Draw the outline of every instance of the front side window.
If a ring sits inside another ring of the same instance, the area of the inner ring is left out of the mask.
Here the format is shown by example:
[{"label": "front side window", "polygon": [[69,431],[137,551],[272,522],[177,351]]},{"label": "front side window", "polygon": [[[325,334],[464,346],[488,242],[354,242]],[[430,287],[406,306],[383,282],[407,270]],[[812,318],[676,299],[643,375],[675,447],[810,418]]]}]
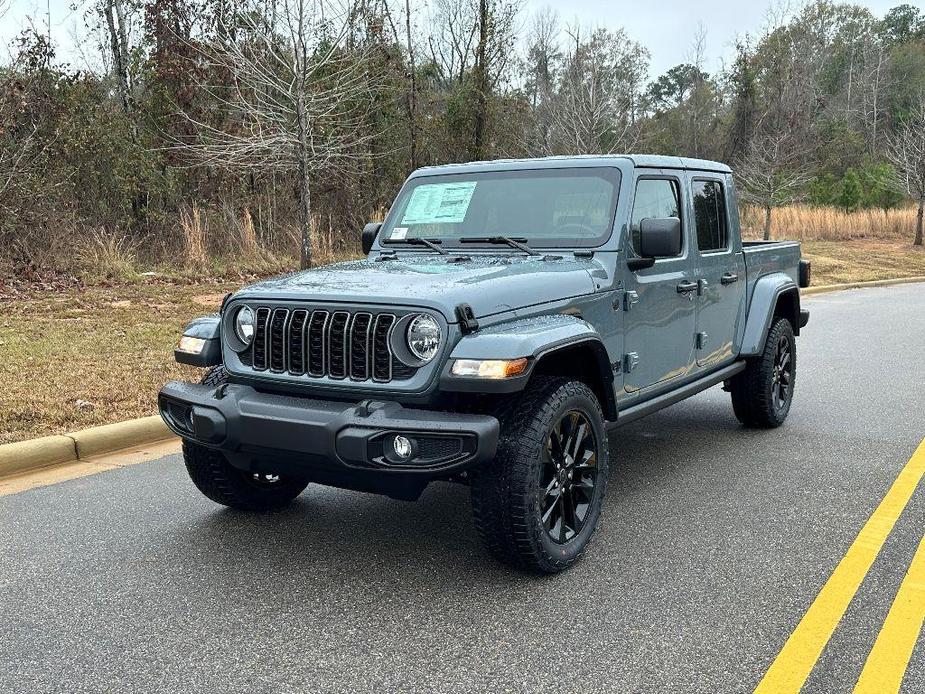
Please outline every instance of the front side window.
[{"label": "front side window", "polygon": [[640,255],[639,224],[644,219],[650,219],[676,217],[680,219],[680,187],[677,181],[673,179],[641,179],[637,182],[630,227],[632,246],[637,255]]},{"label": "front side window", "polygon": [[415,238],[439,239],[444,247],[457,245],[462,237],[504,236],[527,239],[528,244],[539,246],[597,245],[607,239],[612,231],[620,180],[617,168],[592,168],[504,171],[422,177],[410,181],[398,196],[379,236],[385,244]]},{"label": "front side window", "polygon": [[726,250],[728,243],[728,231],[724,189],[722,184],[717,181],[695,180],[692,185],[694,213],[694,218],[699,250],[703,252],[721,250]]}]

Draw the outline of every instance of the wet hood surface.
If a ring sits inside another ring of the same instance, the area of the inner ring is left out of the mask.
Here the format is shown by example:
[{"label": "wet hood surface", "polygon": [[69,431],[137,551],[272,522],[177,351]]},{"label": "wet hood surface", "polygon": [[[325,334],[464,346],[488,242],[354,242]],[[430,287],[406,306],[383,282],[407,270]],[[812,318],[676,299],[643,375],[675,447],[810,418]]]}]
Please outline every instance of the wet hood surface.
[{"label": "wet hood surface", "polygon": [[247,287],[236,293],[236,298],[362,303],[427,307],[439,310],[451,321],[455,320],[455,307],[462,303],[469,303],[478,317],[594,292],[594,283],[589,272],[591,262],[568,257],[555,260],[495,255],[474,256],[467,262],[448,262],[445,256],[406,253],[393,260],[382,261],[362,260],[334,264],[271,279]]}]

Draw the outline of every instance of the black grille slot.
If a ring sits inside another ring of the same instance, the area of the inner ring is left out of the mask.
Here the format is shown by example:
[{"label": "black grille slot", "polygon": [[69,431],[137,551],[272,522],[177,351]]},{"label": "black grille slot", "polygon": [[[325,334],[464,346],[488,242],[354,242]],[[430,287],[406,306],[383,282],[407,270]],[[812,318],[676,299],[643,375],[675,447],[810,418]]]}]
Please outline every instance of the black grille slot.
[{"label": "black grille slot", "polygon": [[343,379],[383,382],[410,379],[418,370],[402,363],[393,353],[390,340],[399,317],[390,313],[381,313],[296,309],[263,306],[255,309],[255,334],[252,348],[241,354],[241,364],[256,371],[270,370],[275,373],[299,377]]},{"label": "black grille slot", "polygon": [[438,459],[447,458],[459,454],[462,449],[462,440],[458,438],[442,437],[421,437],[417,439],[418,447],[417,457],[423,459]]},{"label": "black grille slot", "polygon": [[276,309],[273,312],[270,324],[269,339],[269,361],[271,370],[281,372],[285,370],[285,330],[286,320],[289,312],[285,309]]},{"label": "black grille slot", "polygon": [[261,308],[256,311],[256,320],[253,345],[253,368],[257,370],[265,370],[267,367],[267,323],[269,319],[270,311],[266,308]]},{"label": "black grille slot", "polygon": [[395,316],[388,314],[380,314],[376,319],[373,331],[373,379],[379,381],[391,381],[392,357],[388,343],[390,334],[395,322]]},{"label": "black grille slot", "polygon": [[372,315],[368,313],[356,313],[352,321],[350,331],[350,378],[357,380],[364,380],[368,379],[369,345],[369,339],[372,320]]},{"label": "black grille slot", "polygon": [[325,375],[325,349],[327,324],[329,314],[325,311],[313,311],[309,323],[308,337],[309,363],[308,373],[312,376],[319,377]]},{"label": "black grille slot", "polygon": [[406,380],[412,377],[416,370],[415,368],[408,366],[402,362],[396,357],[393,356],[392,361],[392,373],[391,380]]},{"label": "black grille slot", "polygon": [[308,318],[308,312],[304,310],[297,310],[292,313],[289,327],[287,344],[289,363],[289,372],[295,375],[303,374],[306,370],[305,357],[305,328]]},{"label": "black grille slot", "polygon": [[333,378],[346,378],[347,350],[347,327],[350,315],[346,312],[335,312],[332,316],[327,342],[329,375]]}]

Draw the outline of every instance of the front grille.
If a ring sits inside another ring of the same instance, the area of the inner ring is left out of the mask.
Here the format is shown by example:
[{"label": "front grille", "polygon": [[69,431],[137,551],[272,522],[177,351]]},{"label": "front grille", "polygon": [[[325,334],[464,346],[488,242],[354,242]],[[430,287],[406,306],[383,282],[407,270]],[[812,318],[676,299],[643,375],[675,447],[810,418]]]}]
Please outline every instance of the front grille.
[{"label": "front grille", "polygon": [[253,346],[242,355],[242,362],[255,370],[313,378],[327,378],[343,380],[386,382],[410,379],[417,369],[405,365],[393,354],[390,344],[391,333],[399,319],[392,313],[357,312],[260,307],[255,312],[256,321]]}]

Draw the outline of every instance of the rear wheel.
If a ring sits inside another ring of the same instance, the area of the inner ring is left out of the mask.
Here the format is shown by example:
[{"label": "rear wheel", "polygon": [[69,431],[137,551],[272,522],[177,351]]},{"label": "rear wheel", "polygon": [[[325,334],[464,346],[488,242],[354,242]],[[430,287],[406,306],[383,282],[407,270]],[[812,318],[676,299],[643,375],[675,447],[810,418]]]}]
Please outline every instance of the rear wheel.
[{"label": "rear wheel", "polygon": [[[241,470],[231,465],[222,453],[185,440],[183,446],[184,461],[189,475],[195,485],[206,497],[220,504],[241,510],[252,511],[265,511],[280,508],[288,504],[304,490],[308,482],[298,478],[270,473],[257,473]],[[200,382],[205,385],[217,386],[227,382],[227,373],[222,365],[210,369]]]},{"label": "rear wheel", "polygon": [[476,528],[488,550],[507,564],[547,573],[559,572],[573,565],[586,550],[598,523],[606,490],[608,467],[608,446],[600,406],[592,391],[583,383],[556,378],[538,380],[502,417],[502,434],[496,459],[472,476],[472,499]]},{"label": "rear wheel", "polygon": [[778,318],[773,324],[769,332],[762,355],[748,361],[745,371],[733,378],[731,384],[732,405],[736,416],[744,425],[763,428],[773,428],[781,425],[788,415],[793,396],[796,370],[796,347],[792,324],[786,318]]}]

